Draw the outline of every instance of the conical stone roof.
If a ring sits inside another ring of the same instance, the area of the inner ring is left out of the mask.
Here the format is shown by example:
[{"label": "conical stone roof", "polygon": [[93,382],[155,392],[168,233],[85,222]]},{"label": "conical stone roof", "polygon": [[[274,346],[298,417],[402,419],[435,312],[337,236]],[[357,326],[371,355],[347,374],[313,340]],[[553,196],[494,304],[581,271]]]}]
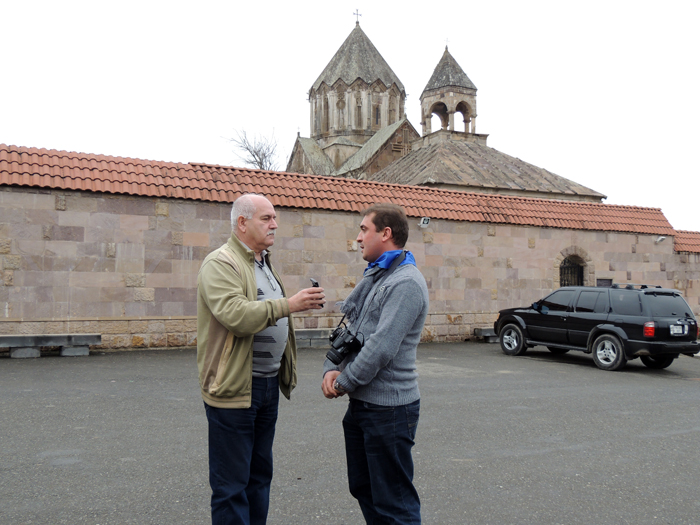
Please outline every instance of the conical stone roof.
[{"label": "conical stone roof", "polygon": [[395,83],[399,90],[405,92],[404,86],[357,23],[355,28],[341,46],[313,85],[312,90],[317,90],[323,81],[330,87],[341,78],[348,86],[359,78],[369,84],[379,79],[388,87]]},{"label": "conical stone roof", "polygon": [[430,79],[423,92],[441,89],[450,86],[459,87],[476,90],[476,87],[449,52],[446,45],[444,53],[440,61],[436,67]]}]

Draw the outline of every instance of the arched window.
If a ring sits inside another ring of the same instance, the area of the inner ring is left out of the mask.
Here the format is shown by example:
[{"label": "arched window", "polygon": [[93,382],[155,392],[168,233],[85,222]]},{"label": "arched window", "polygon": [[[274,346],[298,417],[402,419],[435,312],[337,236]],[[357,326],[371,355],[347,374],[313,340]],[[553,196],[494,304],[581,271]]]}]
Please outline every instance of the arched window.
[{"label": "arched window", "polygon": [[323,105],[322,116],[322,132],[329,132],[329,111],[328,98],[324,93]]},{"label": "arched window", "polygon": [[355,129],[363,129],[362,114],[362,100],[361,95],[357,94],[356,97],[355,123]]},{"label": "arched window", "polygon": [[[468,105],[464,102],[460,102],[456,107],[455,112],[455,127],[454,131],[458,131],[468,133],[470,132],[471,111]],[[457,120],[457,113],[462,115],[461,122]]]},{"label": "arched window", "polygon": [[563,260],[560,266],[560,287],[569,286],[583,286],[584,282],[584,266],[579,262],[580,258],[573,256],[569,256]]},{"label": "arched window", "polygon": [[438,131],[442,129],[442,121],[439,115],[435,114],[430,115],[431,128],[431,132],[434,132]]},{"label": "arched window", "polygon": [[[448,113],[448,109],[446,105],[441,102],[437,102],[431,109],[431,131],[433,132],[437,131],[441,129],[448,129],[449,121]],[[435,117],[436,115],[439,119],[440,124],[439,127],[434,125],[435,123]]]}]

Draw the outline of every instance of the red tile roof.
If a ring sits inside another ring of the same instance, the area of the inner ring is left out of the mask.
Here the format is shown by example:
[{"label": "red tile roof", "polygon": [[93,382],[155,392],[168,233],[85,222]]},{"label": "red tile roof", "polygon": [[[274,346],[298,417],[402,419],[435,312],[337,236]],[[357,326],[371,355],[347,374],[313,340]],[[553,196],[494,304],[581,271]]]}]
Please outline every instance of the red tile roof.
[{"label": "red tile roof", "polygon": [[231,202],[244,192],[255,192],[267,195],[275,206],[346,211],[360,211],[375,202],[393,202],[403,206],[408,216],[417,217],[427,216],[437,219],[584,230],[612,231],[675,236],[675,231],[659,209],[638,207],[472,193],[384,183],[211,165],[161,162],[90,154],[11,146],[0,144],[0,185],[9,185],[123,194],[220,202]]},{"label": "red tile roof", "polygon": [[676,230],[674,241],[674,247],[676,252],[687,252],[700,253],[700,232]]}]

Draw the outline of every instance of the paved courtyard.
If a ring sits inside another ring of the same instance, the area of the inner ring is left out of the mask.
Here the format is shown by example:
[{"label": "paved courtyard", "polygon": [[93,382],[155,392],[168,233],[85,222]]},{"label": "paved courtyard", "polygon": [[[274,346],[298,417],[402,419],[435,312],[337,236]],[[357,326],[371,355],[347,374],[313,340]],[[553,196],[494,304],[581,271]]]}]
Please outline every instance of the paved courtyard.
[{"label": "paved courtyard", "polygon": [[[598,371],[589,356],[578,354],[555,356],[540,347],[519,358],[503,356],[497,344],[471,343],[422,345],[418,350],[422,409],[415,450],[417,488],[422,499],[424,524],[621,524],[697,524],[700,509],[700,358],[681,357],[666,370],[654,371],[633,360],[622,373]],[[73,358],[48,356],[18,361],[0,353],[0,524],[196,524],[209,522],[205,416],[196,380],[195,351],[112,353]],[[323,351],[301,350],[299,362],[299,383],[291,402],[282,400],[275,449],[275,468],[269,525],[309,524],[348,525],[364,523],[358,507],[347,491],[341,422],[346,400],[325,400],[320,391]]]}]

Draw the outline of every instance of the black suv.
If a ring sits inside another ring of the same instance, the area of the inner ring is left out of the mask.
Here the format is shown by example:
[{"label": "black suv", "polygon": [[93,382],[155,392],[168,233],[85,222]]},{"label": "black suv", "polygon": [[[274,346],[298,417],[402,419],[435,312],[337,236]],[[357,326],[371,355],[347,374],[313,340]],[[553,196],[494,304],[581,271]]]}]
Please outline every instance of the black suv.
[{"label": "black suv", "polygon": [[541,345],[558,355],[573,350],[592,353],[595,364],[602,370],[619,370],[630,360],[639,357],[647,367],[659,369],[668,367],[680,354],[693,355],[700,350],[698,324],[690,308],[678,291],[645,285],[614,285],[610,288],[594,287],[562,287],[529,307],[501,310],[494,326],[504,353],[508,355],[521,355],[530,347]]}]

